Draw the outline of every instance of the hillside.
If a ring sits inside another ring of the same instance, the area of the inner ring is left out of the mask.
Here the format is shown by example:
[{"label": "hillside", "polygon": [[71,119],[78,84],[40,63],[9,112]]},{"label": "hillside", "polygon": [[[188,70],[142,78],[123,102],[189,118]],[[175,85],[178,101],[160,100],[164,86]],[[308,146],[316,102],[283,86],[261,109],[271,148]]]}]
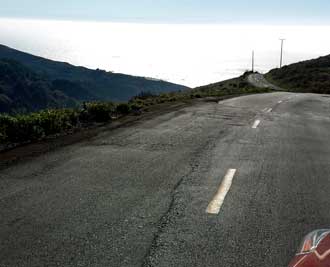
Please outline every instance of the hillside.
[{"label": "hillside", "polygon": [[330,55],[322,57],[316,59],[305,61],[282,67],[281,69],[274,69],[269,72],[266,77],[269,81],[277,85],[290,91],[305,92],[320,93],[325,94],[330,93]]},{"label": "hillside", "polygon": [[[0,60],[0,112],[7,112],[5,113],[15,112],[19,113],[39,110],[51,107],[71,107],[77,105],[77,99],[70,97],[70,92],[66,87],[69,87],[68,82],[58,81],[50,81],[38,75],[17,61],[9,60]],[[79,90],[83,90],[77,85],[73,85],[70,87]],[[69,91],[68,95],[62,92]]]},{"label": "hillside", "polygon": [[248,76],[252,73],[250,72],[245,72],[242,76],[215,83],[195,88],[194,91],[200,92],[204,95],[229,95],[242,94],[247,93],[252,90],[257,89],[248,82]]},{"label": "hillside", "polygon": [[[155,94],[165,92],[170,92],[188,89],[187,87],[163,81],[155,80],[127,75],[108,72],[101,70],[93,70],[83,67],[78,67],[67,63],[54,61],[22,52],[2,45],[0,45],[0,59],[11,59],[20,62],[37,74],[46,78],[50,81],[60,80],[56,83],[61,83],[66,87],[65,92],[71,96],[80,100],[90,99],[92,97],[99,100],[108,101],[126,101],[143,91],[147,91]],[[78,88],[72,88],[68,82],[73,82]]]}]

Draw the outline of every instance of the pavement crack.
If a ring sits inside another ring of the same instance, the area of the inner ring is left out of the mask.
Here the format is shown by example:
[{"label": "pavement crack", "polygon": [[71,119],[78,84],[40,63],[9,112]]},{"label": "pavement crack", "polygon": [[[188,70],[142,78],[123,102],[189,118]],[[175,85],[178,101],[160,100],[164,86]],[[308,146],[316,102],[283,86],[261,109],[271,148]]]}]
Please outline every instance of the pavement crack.
[{"label": "pavement crack", "polygon": [[187,205],[186,200],[186,195],[188,194],[187,189],[183,190],[180,188],[190,181],[189,178],[194,177],[194,174],[200,171],[202,163],[200,162],[201,154],[213,149],[216,138],[210,138],[202,145],[197,148],[193,153],[191,157],[190,165],[190,169],[186,174],[182,176],[174,186],[171,194],[172,198],[168,207],[160,219],[157,224],[157,230],[149,247],[142,261],[142,267],[158,266],[158,260],[159,255],[158,251],[165,250],[168,245],[164,242],[163,242],[168,229],[175,225],[178,220],[184,216],[185,216],[184,211]]},{"label": "pavement crack", "polygon": [[168,208],[158,222],[157,230],[149,247],[146,254],[145,255],[142,262],[142,267],[153,266],[154,266],[153,261],[152,262],[153,257],[152,256],[156,254],[157,248],[158,250],[161,245],[161,241],[159,241],[161,235],[165,232],[164,229],[174,221],[174,217],[169,215],[171,214],[175,214],[176,216],[180,215],[180,205],[178,205],[177,201],[178,189],[182,184],[184,180],[187,176],[185,175],[178,180],[173,189],[171,202],[170,203]]}]

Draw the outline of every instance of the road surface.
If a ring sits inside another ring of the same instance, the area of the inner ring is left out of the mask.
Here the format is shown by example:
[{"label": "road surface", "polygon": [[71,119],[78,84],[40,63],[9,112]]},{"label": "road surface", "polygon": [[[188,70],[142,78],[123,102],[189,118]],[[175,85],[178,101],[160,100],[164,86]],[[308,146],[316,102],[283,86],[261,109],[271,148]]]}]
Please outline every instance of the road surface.
[{"label": "road surface", "polygon": [[102,133],[91,140],[65,147],[30,160],[16,164],[0,172],[0,266],[192,266],[233,266],[273,267],[286,266],[304,235],[313,229],[330,227],[330,98],[320,95],[277,92],[233,98],[219,103],[201,103],[159,116],[135,125]]}]

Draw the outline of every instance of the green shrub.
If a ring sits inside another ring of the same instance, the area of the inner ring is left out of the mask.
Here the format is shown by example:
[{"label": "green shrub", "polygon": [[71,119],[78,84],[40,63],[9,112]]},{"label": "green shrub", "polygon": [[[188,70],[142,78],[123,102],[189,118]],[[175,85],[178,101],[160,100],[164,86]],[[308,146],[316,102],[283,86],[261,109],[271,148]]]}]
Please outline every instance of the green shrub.
[{"label": "green shrub", "polygon": [[9,132],[8,136],[15,142],[21,142],[33,140],[36,140],[40,138],[45,134],[45,130],[40,126],[40,123],[41,119],[39,115],[34,113],[30,115],[23,115],[17,116],[15,122],[14,127],[9,130],[13,131],[11,133]]},{"label": "green shrub", "polygon": [[117,113],[124,115],[129,114],[130,110],[130,106],[129,105],[125,103],[120,103],[122,104],[117,105],[116,110]]},{"label": "green shrub", "polygon": [[136,103],[132,104],[131,105],[131,110],[134,111],[140,111],[143,107],[143,106]]},{"label": "green shrub", "polygon": [[12,116],[6,115],[0,115],[0,143],[21,143],[23,142],[37,140],[46,136],[59,133],[64,132],[75,127],[79,124],[78,114],[76,111],[68,109],[61,109],[57,110],[47,110],[29,114]]},{"label": "green shrub", "polygon": [[38,138],[42,137],[44,133],[38,124],[38,117],[34,114],[29,115],[21,115],[13,117],[6,115],[0,115],[1,133],[1,143],[8,142],[15,143],[38,139]]},{"label": "green shrub", "polygon": [[85,103],[84,105],[84,109],[81,117],[83,120],[101,122],[106,122],[110,121],[113,114],[114,114],[115,108],[114,104],[110,102],[106,103],[95,102],[91,102],[89,103]]},{"label": "green shrub", "polygon": [[0,143],[3,143],[7,141],[8,137],[8,130],[7,132],[8,126],[9,124],[13,124],[13,122],[10,122],[14,119],[13,118],[7,115],[0,115]]},{"label": "green shrub", "polygon": [[78,112],[75,111],[70,109],[64,109],[62,110],[50,110],[42,111],[36,115],[40,116],[39,117],[39,124],[38,124],[44,131],[45,135],[49,135],[59,133],[70,129],[78,125],[79,123],[79,116]]}]

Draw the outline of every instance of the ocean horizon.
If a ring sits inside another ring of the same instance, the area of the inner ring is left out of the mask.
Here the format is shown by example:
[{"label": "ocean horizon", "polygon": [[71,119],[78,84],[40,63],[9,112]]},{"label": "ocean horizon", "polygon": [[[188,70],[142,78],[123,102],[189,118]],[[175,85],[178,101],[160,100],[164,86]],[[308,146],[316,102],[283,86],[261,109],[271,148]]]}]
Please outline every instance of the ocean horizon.
[{"label": "ocean horizon", "polygon": [[307,25],[251,25],[229,24],[176,24],[105,22],[26,19],[0,18],[0,43],[7,46],[29,53],[54,60],[66,62],[76,65],[91,68],[159,79],[194,87],[216,82],[235,77],[251,69],[251,53],[255,51],[255,66],[257,71],[264,73],[279,66],[280,50],[280,43],[279,38],[285,38],[284,47],[284,65],[329,54],[330,35],[324,34],[330,32],[330,26]]}]

